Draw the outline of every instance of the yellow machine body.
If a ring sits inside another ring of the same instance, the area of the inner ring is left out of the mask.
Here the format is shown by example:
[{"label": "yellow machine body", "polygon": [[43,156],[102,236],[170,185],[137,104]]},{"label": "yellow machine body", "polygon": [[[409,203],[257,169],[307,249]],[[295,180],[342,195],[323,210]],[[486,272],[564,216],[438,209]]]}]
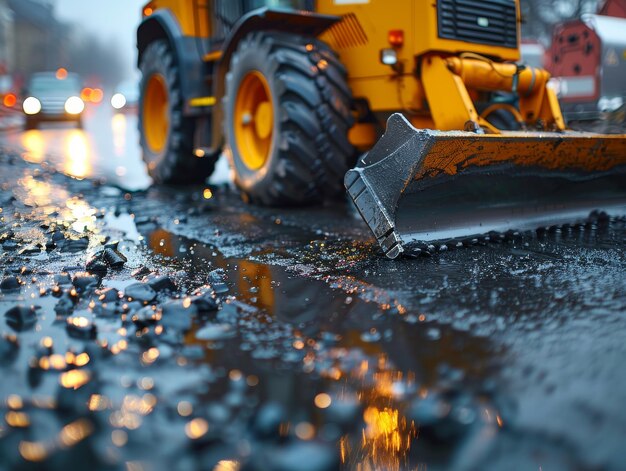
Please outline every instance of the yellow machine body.
[{"label": "yellow machine body", "polygon": [[[593,193],[601,192],[602,184],[588,184],[589,179],[608,175],[613,194],[626,192],[624,180],[626,136],[578,135],[567,130],[548,71],[520,64],[520,0],[488,0],[472,2],[461,0],[274,0],[262,2],[211,0],[153,0],[144,7],[144,22],[138,32],[139,54],[153,38],[165,37],[178,48],[180,70],[189,77],[182,77],[183,115],[209,120],[195,138],[213,151],[219,151],[226,140],[223,129],[229,126],[223,106],[231,60],[239,42],[257,33],[288,32],[301,38],[318,37],[336,53],[346,70],[354,122],[346,132],[350,145],[362,152],[375,148],[344,179],[349,193],[386,253],[393,258],[402,252],[403,236],[395,224],[425,201],[433,207],[446,198],[421,198],[435,180],[443,196],[460,181],[478,181],[472,188],[464,183],[446,204],[454,206],[470,193],[469,202],[492,189],[491,179],[500,179],[499,194],[483,200],[497,206],[500,197],[509,190],[506,217],[483,206],[481,216],[492,223],[464,220],[463,214],[472,214],[472,207],[446,214],[439,228],[436,213],[421,211],[422,225],[409,221],[407,232],[418,242],[438,240],[437,232],[449,234],[443,226],[457,227],[449,215],[468,227],[493,230],[514,228],[530,196],[525,192],[529,185],[540,185],[542,198],[551,202],[545,213],[554,219],[561,200],[576,195],[584,212],[590,208],[576,191],[576,182],[588,182],[578,187]],[[266,90],[246,100],[238,97],[232,139],[239,148],[254,148],[256,154],[241,157],[248,176],[235,182],[265,178],[275,140],[280,141],[280,108],[260,73],[258,90]],[[405,193],[417,196],[401,217],[395,214]],[[178,33],[160,33],[167,28],[149,23],[150,15],[160,16],[162,24]],[[323,58],[309,65],[315,74],[329,65]],[[553,192],[550,185],[562,188],[566,182],[573,182],[568,192]],[[546,217],[537,215],[526,220],[546,225]],[[436,170],[443,161],[448,162],[441,178]],[[224,17],[237,10],[234,20],[225,23]],[[189,59],[193,40],[199,49]],[[602,198],[588,200],[601,207]],[[623,207],[610,197],[611,207]],[[256,122],[264,116],[270,124]],[[385,194],[393,187],[394,195]]]},{"label": "yellow machine body", "polygon": [[[403,112],[412,124],[418,127],[442,130],[461,130],[469,120],[484,127],[490,132],[498,132],[497,128],[487,123],[476,109],[475,102],[484,91],[523,92],[521,103],[521,114],[515,117],[534,127],[539,120],[547,129],[565,129],[555,93],[546,87],[550,75],[544,70],[529,68],[519,71],[514,63],[520,60],[519,44],[520,28],[519,2],[510,2],[515,8],[514,38],[516,43],[510,47],[441,38],[438,31],[438,2],[422,0],[370,0],[366,2],[338,2],[334,0],[318,0],[315,4],[315,13],[337,16],[341,18],[319,36],[337,52],[348,71],[348,83],[355,100],[366,100],[370,112]],[[177,21],[184,36],[210,39],[213,28],[211,0],[155,0],[144,6],[144,13],[164,9],[170,11]],[[370,148],[380,136],[382,130],[358,123],[351,132],[351,139],[358,148]],[[393,49],[397,57],[397,64],[393,67],[383,64],[380,59],[381,51],[388,48]],[[223,57],[221,46],[207,51],[202,58],[205,62],[213,62]],[[199,106],[213,103],[221,97],[192,97],[189,104]],[[390,45],[390,35],[395,32],[403,37],[401,41]]]}]

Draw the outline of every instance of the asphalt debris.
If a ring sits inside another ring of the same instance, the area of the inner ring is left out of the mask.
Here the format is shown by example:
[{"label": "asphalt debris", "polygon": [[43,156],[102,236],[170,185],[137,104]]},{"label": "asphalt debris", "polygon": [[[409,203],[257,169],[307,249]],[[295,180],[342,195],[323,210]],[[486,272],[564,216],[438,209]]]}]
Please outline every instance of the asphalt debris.
[{"label": "asphalt debris", "polygon": [[[0,182],[3,192],[0,217],[0,310],[6,320],[0,330],[0,469],[73,469],[86,462],[90,469],[218,470],[451,469],[509,469],[519,462],[529,469],[620,469],[623,464],[623,395],[626,383],[621,367],[625,351],[624,221],[612,220],[581,227],[547,229],[539,235],[503,234],[443,247],[425,247],[412,259],[387,262],[345,207],[332,207],[306,211],[245,206],[226,187],[211,189],[211,203],[204,202],[203,188],[156,188],[132,194],[94,181],[69,179],[44,165],[33,166],[0,153]],[[135,221],[133,237],[106,222],[114,214]]]}]

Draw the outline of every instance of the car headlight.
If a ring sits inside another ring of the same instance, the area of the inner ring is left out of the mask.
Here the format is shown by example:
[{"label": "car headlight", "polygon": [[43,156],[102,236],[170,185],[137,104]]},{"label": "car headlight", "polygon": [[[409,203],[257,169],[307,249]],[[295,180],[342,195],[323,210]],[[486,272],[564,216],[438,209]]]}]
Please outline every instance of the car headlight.
[{"label": "car headlight", "polygon": [[41,111],[41,103],[37,98],[33,97],[29,97],[24,100],[23,105],[23,109],[25,114],[30,115],[35,115]]},{"label": "car headlight", "polygon": [[65,105],[65,110],[68,114],[75,115],[79,114],[83,111],[85,106],[83,101],[77,96],[72,96],[66,100]]},{"label": "car headlight", "polygon": [[112,96],[111,101],[111,103],[112,107],[116,109],[120,109],[124,107],[126,105],[127,101],[124,95],[120,93],[116,93]]}]

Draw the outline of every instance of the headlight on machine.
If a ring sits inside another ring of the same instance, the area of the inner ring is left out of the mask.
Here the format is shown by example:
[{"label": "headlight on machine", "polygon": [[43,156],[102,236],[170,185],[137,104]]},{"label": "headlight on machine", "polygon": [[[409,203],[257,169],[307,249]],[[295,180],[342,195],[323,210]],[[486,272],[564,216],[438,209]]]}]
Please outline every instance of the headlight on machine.
[{"label": "headlight on machine", "polygon": [[30,115],[35,115],[41,111],[41,103],[37,98],[33,97],[29,97],[24,100],[23,105],[23,109],[25,114]]},{"label": "headlight on machine", "polygon": [[397,64],[398,61],[397,52],[395,49],[389,48],[380,50],[380,62],[385,65],[393,66]]},{"label": "headlight on machine", "polygon": [[125,97],[122,93],[115,93],[111,98],[111,104],[113,108],[118,109],[118,110],[122,108],[126,105],[127,101]]},{"label": "headlight on machine", "polygon": [[73,115],[78,115],[83,111],[85,106],[83,101],[77,96],[72,96],[66,100],[64,108],[67,113]]}]

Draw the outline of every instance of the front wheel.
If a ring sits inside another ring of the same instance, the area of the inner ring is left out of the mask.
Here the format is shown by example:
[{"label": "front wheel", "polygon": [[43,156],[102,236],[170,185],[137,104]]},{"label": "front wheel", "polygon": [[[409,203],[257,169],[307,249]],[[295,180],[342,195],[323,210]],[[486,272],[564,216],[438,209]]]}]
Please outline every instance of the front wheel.
[{"label": "front wheel", "polygon": [[225,132],[228,145],[227,151],[235,174],[235,182],[250,201],[268,205],[295,205],[317,203],[343,192],[343,176],[354,163],[356,156],[355,150],[348,140],[348,132],[353,122],[351,111],[352,96],[346,82],[346,71],[330,48],[319,40],[286,33],[252,33],[242,40],[233,56],[226,81],[225,110]]},{"label": "front wheel", "polygon": [[142,75],[140,86],[139,119],[140,143],[144,162],[151,177],[158,183],[191,183],[204,181],[214,170],[216,156],[194,156],[193,147],[196,120],[183,116],[183,103],[178,66],[167,41],[157,40],[147,46],[141,58],[140,67]]}]

